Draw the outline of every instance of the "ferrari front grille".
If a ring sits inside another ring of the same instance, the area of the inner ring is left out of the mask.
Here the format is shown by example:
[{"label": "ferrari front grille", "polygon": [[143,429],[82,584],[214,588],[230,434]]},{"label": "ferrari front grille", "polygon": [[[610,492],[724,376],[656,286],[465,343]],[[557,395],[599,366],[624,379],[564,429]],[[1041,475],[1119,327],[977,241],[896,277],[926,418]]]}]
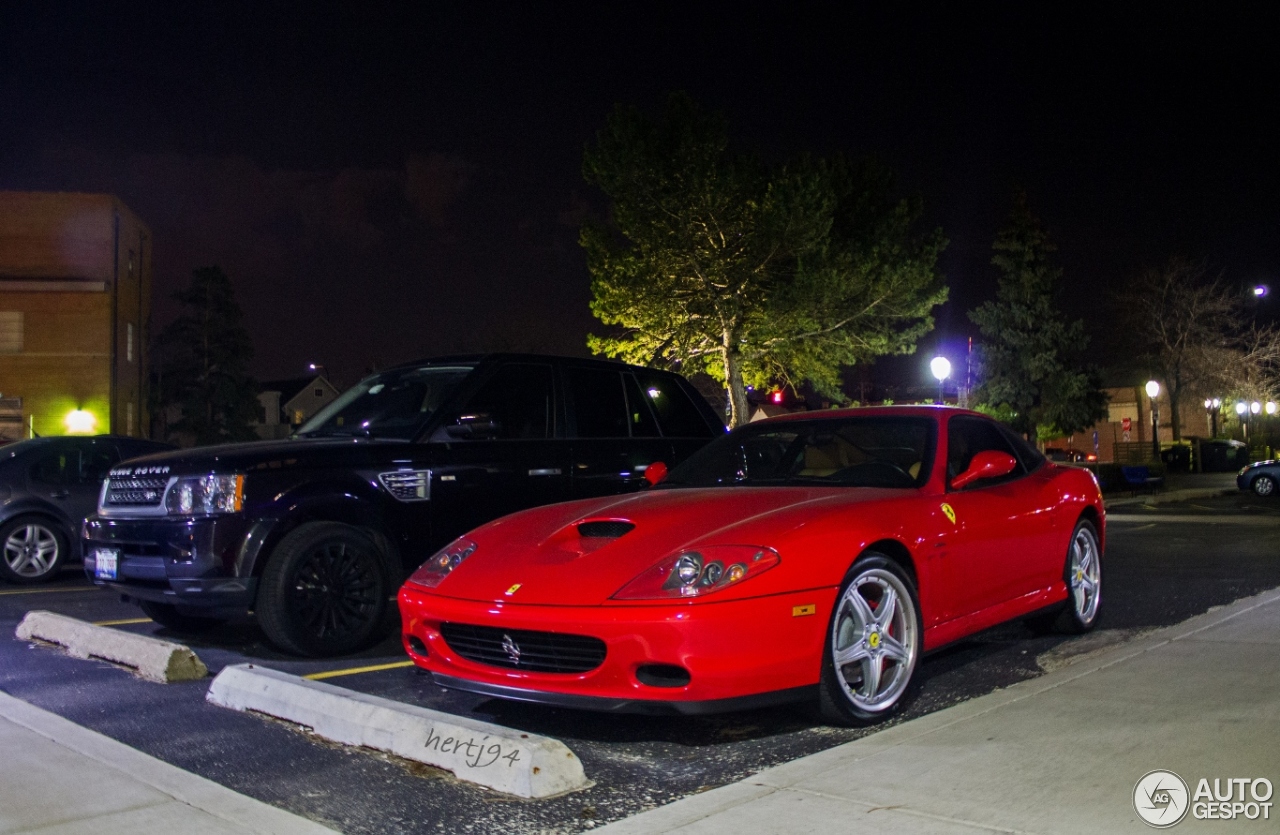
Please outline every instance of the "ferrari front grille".
[{"label": "ferrari front grille", "polygon": [[595,637],[535,631],[515,630],[444,622],[441,626],[441,633],[451,650],[472,662],[512,669],[550,673],[583,673],[594,669],[604,662],[606,651],[605,643]]}]

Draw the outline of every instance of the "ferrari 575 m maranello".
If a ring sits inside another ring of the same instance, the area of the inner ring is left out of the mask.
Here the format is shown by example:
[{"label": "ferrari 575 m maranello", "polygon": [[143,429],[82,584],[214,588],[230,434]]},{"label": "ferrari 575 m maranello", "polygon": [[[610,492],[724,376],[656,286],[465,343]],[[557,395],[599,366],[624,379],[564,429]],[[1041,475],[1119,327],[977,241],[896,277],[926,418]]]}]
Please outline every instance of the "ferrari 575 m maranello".
[{"label": "ferrari 575 m maranello", "polygon": [[442,549],[414,573],[399,593],[405,647],[412,659],[442,686],[503,698],[608,711],[693,714],[808,700],[832,724],[880,721],[908,700],[922,654],[1003,621],[1024,617],[1035,626],[1081,633],[1099,619],[1105,518],[1099,487],[1089,470],[1054,465],[1003,425],[972,412],[940,407],[888,407],[793,415],[755,423],[723,436],[668,473],[654,463],[646,475],[656,486],[642,493],[552,505],[511,515],[475,529]]}]

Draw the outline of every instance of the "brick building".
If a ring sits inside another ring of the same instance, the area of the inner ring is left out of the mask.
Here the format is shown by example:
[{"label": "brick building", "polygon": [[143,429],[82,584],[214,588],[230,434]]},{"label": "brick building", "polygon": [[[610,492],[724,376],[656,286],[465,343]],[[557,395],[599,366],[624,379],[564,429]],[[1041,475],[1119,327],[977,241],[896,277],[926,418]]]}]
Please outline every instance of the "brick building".
[{"label": "brick building", "polygon": [[12,439],[40,435],[112,433],[145,437],[148,433],[145,331],[151,304],[151,237],[149,229],[116,197],[104,194],[0,192],[0,435]]}]

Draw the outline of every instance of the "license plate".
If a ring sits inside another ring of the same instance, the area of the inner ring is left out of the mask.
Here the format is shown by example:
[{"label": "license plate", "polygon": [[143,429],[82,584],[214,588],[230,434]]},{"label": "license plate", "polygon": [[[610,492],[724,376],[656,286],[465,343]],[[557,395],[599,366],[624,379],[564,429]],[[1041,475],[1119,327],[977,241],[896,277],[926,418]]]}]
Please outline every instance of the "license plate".
[{"label": "license plate", "polygon": [[95,566],[94,570],[95,578],[106,580],[113,580],[117,578],[117,571],[119,555],[119,549],[94,549]]}]

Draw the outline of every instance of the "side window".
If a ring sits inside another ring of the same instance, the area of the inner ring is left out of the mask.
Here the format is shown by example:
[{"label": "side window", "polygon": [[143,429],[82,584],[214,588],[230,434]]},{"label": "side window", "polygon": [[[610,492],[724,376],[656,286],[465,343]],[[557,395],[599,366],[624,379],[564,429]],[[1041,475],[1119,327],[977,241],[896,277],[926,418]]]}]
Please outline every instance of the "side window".
[{"label": "side window", "polygon": [[630,435],[628,409],[622,383],[622,374],[616,371],[569,367],[566,371],[572,406],[576,420],[576,435],[581,438],[624,438]]},{"label": "side window", "polygon": [[36,461],[29,469],[29,477],[32,482],[48,486],[62,486],[71,482],[71,475],[77,471],[79,463],[79,451],[74,448],[65,448],[49,451]]},{"label": "side window", "polygon": [[659,437],[661,433],[649,403],[650,398],[643,393],[633,375],[624,372],[623,378],[626,395],[628,416],[630,424],[631,433],[632,437]]},{"label": "side window", "polygon": [[956,416],[948,422],[948,439],[947,472],[948,481],[966,470],[977,453],[990,450],[1002,452],[1014,457],[1018,463],[1013,472],[1003,478],[981,481],[982,485],[986,486],[1011,480],[1025,474],[1026,470],[1011,444],[996,424],[979,418]]},{"label": "side window", "polygon": [[496,439],[544,439],[551,436],[553,425],[553,394],[551,366],[529,364],[511,364],[500,367],[494,375],[466,404],[465,414],[487,414],[496,423]]},{"label": "side window", "polygon": [[642,391],[648,397],[664,437],[704,438],[712,437],[714,433],[702,414],[691,400],[683,387],[675,380],[665,375],[638,373],[637,377]]},{"label": "side window", "polygon": [[113,445],[106,443],[97,443],[81,452],[80,465],[77,481],[82,484],[98,485],[106,476],[111,467],[118,463],[120,456]]}]

